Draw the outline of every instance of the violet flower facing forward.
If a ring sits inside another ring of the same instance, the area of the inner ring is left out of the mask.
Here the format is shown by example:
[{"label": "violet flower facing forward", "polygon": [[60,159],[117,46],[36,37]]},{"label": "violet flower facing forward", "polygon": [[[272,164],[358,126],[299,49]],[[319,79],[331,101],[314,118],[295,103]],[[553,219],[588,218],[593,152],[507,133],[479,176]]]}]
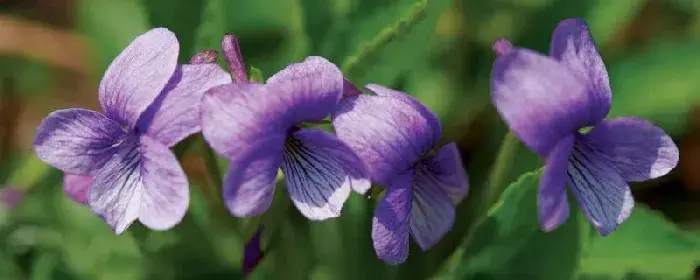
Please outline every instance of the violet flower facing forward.
[{"label": "violet flower facing forward", "polygon": [[338,111],[333,114],[333,125],[338,136],[344,142],[365,162],[373,181],[387,188],[385,196],[376,207],[372,225],[372,237],[375,250],[379,258],[390,264],[402,263],[407,259],[409,248],[409,232],[422,250],[427,250],[439,241],[453,226],[455,215],[455,206],[467,194],[468,188],[467,176],[455,144],[451,143],[441,148],[437,147],[441,138],[441,127],[438,118],[424,106],[407,94],[377,85],[366,85],[375,95],[362,94],[348,97],[341,101]]},{"label": "violet flower facing forward", "polygon": [[[546,165],[540,181],[539,198],[539,215],[541,226],[545,231],[552,231],[567,220],[569,212],[565,186],[569,186],[586,216],[603,236],[608,235],[631,214],[634,204],[628,181],[643,181],[665,175],[676,166],[679,158],[678,150],[671,138],[660,129],[647,121],[631,117],[604,120],[611,107],[611,92],[607,72],[585,22],[577,19],[569,19],[561,22],[554,31],[549,57],[526,49],[514,48],[504,39],[497,41],[494,47],[498,55],[492,70],[492,98],[497,109],[514,134],[527,146],[545,159]],[[593,126],[589,133],[581,133],[580,129]]]},{"label": "violet flower facing forward", "polygon": [[338,217],[351,189],[363,194],[370,186],[365,167],[360,159],[343,143],[333,135],[319,129],[301,128],[301,124],[322,121],[337,104],[343,91],[343,77],[335,65],[321,57],[309,57],[302,62],[290,65],[267,80],[267,84],[245,83],[233,83],[212,88],[203,97],[202,122],[204,136],[213,149],[230,160],[231,164],[224,181],[224,198],[229,211],[235,216],[242,217],[260,215],[269,208],[273,197],[276,176],[280,167],[285,177],[286,188],[296,208],[309,219],[316,220]]},{"label": "violet flower facing forward", "polygon": [[204,91],[213,86],[231,82],[228,74],[215,64],[177,65],[179,45],[175,35],[167,29],[155,28],[139,36],[118,55],[108,68],[99,86],[99,101],[105,113],[82,109],[69,109],[52,112],[38,127],[34,143],[35,152],[43,161],[69,174],[64,178],[66,192],[78,201],[87,201],[92,210],[109,224],[116,234],[120,234],[136,219],[151,229],[162,230],[171,228],[181,220],[185,213],[189,203],[188,181],[176,158],[169,148],[189,135],[200,131],[199,112],[199,102]]}]

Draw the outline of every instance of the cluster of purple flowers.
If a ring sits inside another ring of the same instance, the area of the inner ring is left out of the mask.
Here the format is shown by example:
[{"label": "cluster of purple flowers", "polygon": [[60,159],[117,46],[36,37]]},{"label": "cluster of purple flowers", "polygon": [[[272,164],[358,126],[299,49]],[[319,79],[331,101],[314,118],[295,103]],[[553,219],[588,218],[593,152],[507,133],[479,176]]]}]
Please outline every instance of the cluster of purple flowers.
[{"label": "cluster of purple flowers", "polygon": [[[437,116],[410,95],[375,84],[366,85],[367,94],[354,87],[334,64],[322,57],[312,56],[286,67],[262,83],[249,82],[235,36],[226,35],[222,41],[222,52],[230,73],[218,67],[216,50],[204,51],[192,57],[189,64],[177,65],[179,46],[174,33],[159,27],[139,36],[114,59],[100,83],[98,95],[104,113],[83,109],[69,109],[52,112],[38,127],[34,145],[37,155],[45,162],[65,172],[64,190],[73,200],[87,205],[119,235],[136,220],[153,230],[169,230],[181,221],[189,205],[189,181],[170,148],[190,135],[201,132],[212,149],[229,160],[230,166],[223,180],[225,204],[232,215],[242,217],[259,216],[270,207],[279,170],[283,173],[287,192],[298,211],[312,221],[338,217],[352,191],[364,195],[374,183],[387,189],[376,207],[371,232],[377,257],[393,265],[407,260],[410,234],[423,251],[434,245],[453,227],[456,206],[468,193],[468,179],[455,143],[441,145],[441,126]],[[569,186],[593,225],[605,236],[628,217],[634,204],[626,181],[640,181],[664,175],[677,165],[678,151],[672,140],[660,129],[647,122],[633,118],[603,120],[611,105],[611,92],[605,67],[584,22],[567,19],[555,29],[550,56],[514,47],[506,40],[498,40],[493,47],[497,54],[492,73],[492,101],[508,125],[524,144],[547,160],[540,184],[540,216],[542,228],[548,232],[564,222],[569,215],[565,186]],[[335,134],[312,126],[322,122],[331,123]],[[589,133],[578,132],[587,126],[595,126]]]}]

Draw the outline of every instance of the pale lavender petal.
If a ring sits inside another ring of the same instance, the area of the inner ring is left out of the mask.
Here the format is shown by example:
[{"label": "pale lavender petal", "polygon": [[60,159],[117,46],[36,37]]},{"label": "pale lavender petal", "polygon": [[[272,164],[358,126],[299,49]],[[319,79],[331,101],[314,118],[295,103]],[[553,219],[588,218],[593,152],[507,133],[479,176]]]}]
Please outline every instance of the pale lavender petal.
[{"label": "pale lavender petal", "polygon": [[437,243],[446,233],[450,231],[454,223],[455,215],[455,206],[450,196],[445,187],[443,178],[451,176],[442,173],[444,170],[437,170],[429,166],[417,165],[413,184],[413,198],[410,225],[410,231],[416,242],[424,252]]},{"label": "pale lavender petal", "polygon": [[40,159],[56,168],[69,173],[89,175],[104,165],[118,149],[125,138],[126,134],[121,125],[98,112],[82,109],[67,109],[53,112],[39,124],[33,145],[35,152]]},{"label": "pale lavender petal", "polygon": [[304,216],[312,220],[323,220],[340,216],[342,207],[349,196],[351,189],[364,194],[371,186],[364,164],[346,145],[334,136],[322,130],[308,129],[302,129],[293,133],[286,142],[282,170],[285,176],[287,190],[294,204]]},{"label": "pale lavender petal", "polygon": [[269,92],[266,86],[261,84],[228,84],[215,87],[207,91],[204,96],[201,109],[202,129],[204,137],[212,148],[219,153],[232,160],[236,159],[258,142],[270,143],[275,142],[272,146],[283,147],[287,132],[290,127],[285,114],[290,112],[277,93]]},{"label": "pale lavender petal", "polygon": [[[338,137],[343,141],[364,161],[367,166],[373,181],[386,186],[394,175],[409,169],[414,164],[439,143],[440,137],[439,126],[431,113],[426,115],[424,108],[404,95],[383,94],[381,95],[361,95],[345,98],[340,102],[336,111],[333,115],[332,123]],[[391,91],[377,90],[382,93],[391,93]],[[379,87],[372,87],[375,91]]]},{"label": "pale lavender petal", "polygon": [[631,117],[627,117],[603,121],[589,133],[583,136],[586,142],[615,166],[625,180],[637,182],[656,178],[666,174],[677,166],[679,159],[679,151],[672,138],[660,128],[647,121]]},{"label": "pale lavender petal", "polygon": [[374,250],[378,258],[390,264],[400,264],[407,260],[409,253],[409,242],[410,220],[412,209],[412,202],[413,198],[412,189],[412,176],[409,174],[403,174],[398,176],[392,182],[392,186],[386,190],[385,195],[375,208],[374,215],[372,222],[372,237]]},{"label": "pale lavender petal", "polygon": [[142,161],[138,140],[131,136],[122,146],[120,150],[96,173],[93,181],[89,188],[89,196],[88,203],[93,212],[104,220],[112,229],[116,234],[120,234],[126,230],[139,216],[143,186],[141,165]]},{"label": "pale lavender petal", "polygon": [[179,66],[166,88],[141,116],[138,125],[140,131],[144,131],[151,136],[167,146],[171,147],[188,136],[201,131],[200,104],[205,91],[215,86],[230,83],[230,76],[216,64],[192,64]]},{"label": "pale lavender petal", "polygon": [[388,88],[381,85],[375,84],[367,84],[365,87],[373,92],[379,96],[395,98],[400,99],[409,104],[414,109],[420,113],[423,118],[427,121],[429,125],[432,129],[431,137],[433,137],[433,141],[438,142],[440,141],[442,134],[442,129],[441,124],[437,116],[431,111],[412,96],[406,93]]},{"label": "pale lavender petal", "polygon": [[157,230],[167,230],[172,228],[181,222],[189,206],[189,184],[186,176],[175,155],[171,152],[169,148],[157,140],[148,136],[141,136],[140,143],[142,162],[141,168],[143,187],[141,194],[139,221],[150,229]]},{"label": "pale lavender petal", "polygon": [[572,152],[567,172],[569,176],[569,184],[583,211],[597,230],[604,236],[614,231],[618,225],[628,218],[634,206],[634,202],[630,188],[613,164],[606,159],[598,152],[592,149],[585,142],[577,141]]},{"label": "pale lavender petal", "polygon": [[506,54],[499,56],[494,63],[491,78],[492,99],[497,110],[513,132],[523,141],[526,146],[545,157],[558,141],[583,127],[593,125],[601,120],[591,105],[591,101],[584,83],[565,66],[549,57],[524,49],[514,49]]},{"label": "pale lavender petal", "polygon": [[207,50],[200,52],[196,53],[195,55],[191,57],[189,63],[192,64],[199,64],[216,63],[216,62],[218,58],[218,53],[216,50],[210,49],[211,50]]},{"label": "pale lavender petal", "polygon": [[343,94],[344,82],[343,76],[337,66],[322,57],[310,56],[300,63],[293,63],[267,80],[267,84],[270,85],[270,94],[278,96],[279,100],[283,102],[286,106],[288,121],[292,124],[297,124],[302,122],[322,120],[330,114]]},{"label": "pale lavender petal", "polygon": [[569,165],[569,159],[572,152],[575,139],[575,134],[571,134],[558,142],[546,158],[544,170],[540,179],[538,195],[538,207],[539,219],[541,227],[545,232],[549,232],[555,229],[565,222],[569,218],[570,211],[567,199],[566,186],[568,182],[567,169]]},{"label": "pale lavender petal", "polygon": [[589,104],[592,117],[599,119],[603,119],[609,111],[612,103],[612,95],[607,71],[586,22],[580,19],[567,19],[558,24],[553,34],[550,50],[550,55],[568,67],[572,73],[576,74],[581,79],[586,81],[590,98]]},{"label": "pale lavender petal", "polygon": [[237,156],[232,159],[228,172],[224,180],[224,199],[227,207],[232,215],[238,217],[248,217],[262,215],[271,205],[275,188],[275,184],[276,176],[282,163],[283,153],[283,144],[276,141],[268,142],[262,141],[246,150],[242,150]]},{"label": "pale lavender petal", "polygon": [[239,45],[237,37],[231,34],[226,34],[223,38],[221,43],[222,51],[225,60],[229,67],[231,77],[234,82],[239,83],[244,83],[248,82],[246,70],[244,61],[241,54]]},{"label": "pale lavender petal", "polygon": [[99,100],[107,116],[120,122],[124,125],[131,127],[135,126],[140,116],[164,88],[176,69],[179,49],[179,44],[174,34],[166,28],[155,28],[135,38],[114,60],[106,71],[99,86]]},{"label": "pale lavender petal", "polygon": [[438,150],[436,155],[422,160],[420,169],[416,170],[418,180],[423,181],[427,184],[435,185],[448,194],[454,205],[457,205],[468,194],[468,177],[465,169],[458,149],[455,143],[449,143]]},{"label": "pale lavender petal", "polygon": [[189,205],[189,188],[187,179],[175,156],[165,145],[150,137],[145,135],[130,141],[131,148],[124,148],[104,166],[96,176],[90,188],[89,204],[93,211],[110,225],[115,233],[120,234],[128,228],[137,218],[147,227],[156,230],[166,230],[172,228],[182,220]]},{"label": "pale lavender petal", "polygon": [[88,204],[89,188],[93,180],[93,176],[88,176],[69,174],[64,174],[63,181],[63,187],[64,193],[70,197],[73,200],[78,203],[86,205]]}]

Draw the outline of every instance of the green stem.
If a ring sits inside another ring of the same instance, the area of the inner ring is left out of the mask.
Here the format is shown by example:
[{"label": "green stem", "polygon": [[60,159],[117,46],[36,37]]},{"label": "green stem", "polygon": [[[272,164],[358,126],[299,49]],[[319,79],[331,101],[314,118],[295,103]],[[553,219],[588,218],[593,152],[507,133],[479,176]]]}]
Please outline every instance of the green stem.
[{"label": "green stem", "polygon": [[509,131],[505,135],[490,173],[486,183],[487,189],[481,202],[487,204],[480,207],[481,211],[486,211],[498,198],[508,185],[506,181],[508,173],[512,166],[519,142],[513,133]]},{"label": "green stem", "polygon": [[504,181],[512,165],[518,145],[518,140],[513,133],[509,131],[504,137],[496,157],[485,185],[486,189],[482,196],[479,207],[476,209],[477,213],[466,234],[464,240],[460,246],[465,249],[473,239],[475,230],[487,217],[489,209],[505,189],[508,185]]},{"label": "green stem", "polygon": [[361,72],[372,64],[378,54],[392,41],[397,37],[408,32],[413,26],[422,20],[428,4],[428,0],[419,0],[412,5],[400,18],[399,20],[384,28],[374,37],[363,45],[361,48],[343,62],[341,69],[343,74],[352,78],[353,74]]},{"label": "green stem", "polygon": [[203,153],[203,158],[211,180],[215,186],[217,194],[221,194],[223,190],[222,181],[222,176],[219,167],[216,155],[212,149],[208,145],[202,137],[201,141]]}]

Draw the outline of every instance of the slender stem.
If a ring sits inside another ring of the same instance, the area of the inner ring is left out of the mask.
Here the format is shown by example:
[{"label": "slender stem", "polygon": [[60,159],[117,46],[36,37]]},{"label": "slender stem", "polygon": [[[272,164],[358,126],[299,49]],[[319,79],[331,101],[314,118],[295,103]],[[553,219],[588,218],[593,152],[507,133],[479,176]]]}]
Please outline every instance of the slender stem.
[{"label": "slender stem", "polygon": [[216,188],[216,193],[221,194],[223,189],[222,182],[222,177],[217,160],[216,154],[214,152],[207,144],[202,137],[202,139],[200,142],[202,145],[201,147],[203,151],[203,158],[211,180]]},{"label": "slender stem", "polygon": [[399,20],[385,27],[376,35],[371,39],[363,44],[358,50],[344,61],[341,68],[342,73],[350,78],[356,73],[361,73],[363,69],[367,69],[371,64],[375,63],[377,54],[384,50],[387,45],[395,39],[400,36],[408,33],[412,27],[422,20],[425,15],[428,4],[428,0],[422,0],[416,2],[402,14]]},{"label": "slender stem", "polygon": [[504,181],[512,165],[518,145],[518,140],[513,133],[509,131],[504,137],[485,185],[486,189],[482,196],[477,212],[476,217],[473,221],[461,245],[462,248],[466,248],[472,240],[476,229],[487,217],[487,212],[507,186]]},{"label": "slender stem", "polygon": [[505,135],[490,173],[486,183],[487,189],[481,202],[487,204],[482,206],[480,211],[486,211],[498,198],[508,185],[506,181],[508,173],[512,166],[518,145],[518,140],[513,133],[509,131]]}]

